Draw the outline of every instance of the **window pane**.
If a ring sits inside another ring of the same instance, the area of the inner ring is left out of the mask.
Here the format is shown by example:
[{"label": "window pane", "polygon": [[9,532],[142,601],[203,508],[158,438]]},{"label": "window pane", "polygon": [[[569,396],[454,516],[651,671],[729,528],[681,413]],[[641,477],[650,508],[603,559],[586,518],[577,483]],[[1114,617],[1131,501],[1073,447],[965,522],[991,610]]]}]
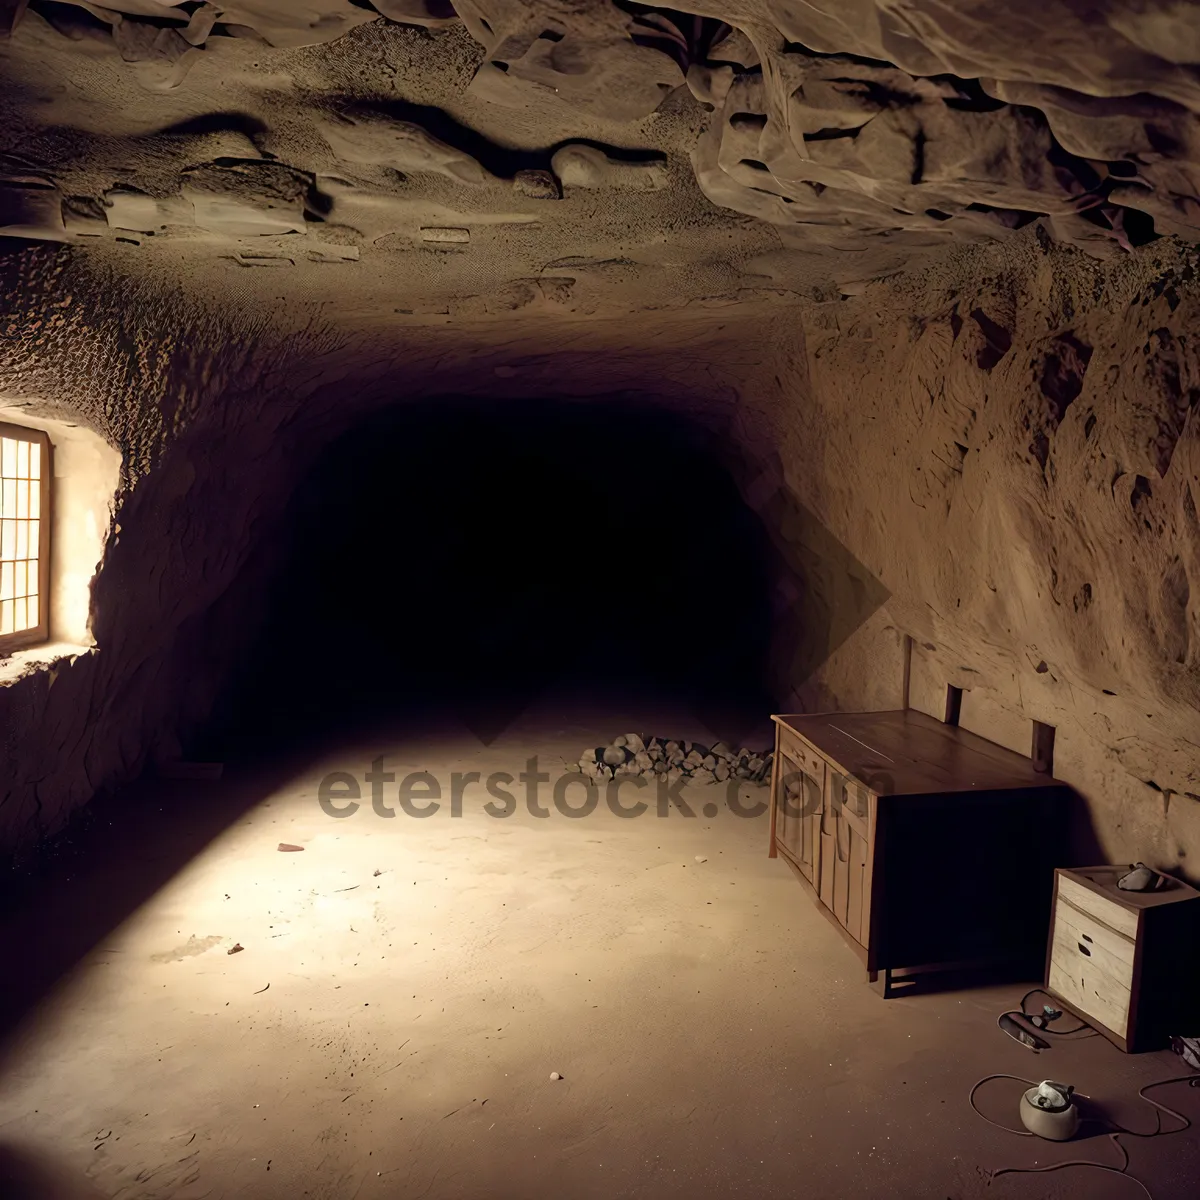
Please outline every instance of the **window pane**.
[{"label": "window pane", "polygon": [[40,481],[47,462],[41,452],[41,442],[17,437],[0,437],[0,636],[37,630],[45,604],[39,590],[44,583],[38,562],[43,493]]}]

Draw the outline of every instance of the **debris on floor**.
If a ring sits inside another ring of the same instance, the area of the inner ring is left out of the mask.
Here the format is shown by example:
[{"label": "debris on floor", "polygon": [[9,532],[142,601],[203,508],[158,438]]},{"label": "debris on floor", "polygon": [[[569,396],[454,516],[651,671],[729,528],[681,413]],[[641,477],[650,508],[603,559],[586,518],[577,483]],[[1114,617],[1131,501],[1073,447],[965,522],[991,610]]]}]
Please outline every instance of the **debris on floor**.
[{"label": "debris on floor", "polygon": [[559,1081],[563,1078],[557,1071],[550,1073],[550,1081]]},{"label": "debris on floor", "polygon": [[234,946],[227,950],[227,955],[232,955],[244,950],[244,947],[240,943],[236,943]]},{"label": "debris on floor", "polygon": [[303,846],[281,842],[278,846],[278,851],[283,852],[297,852],[305,850]]},{"label": "debris on floor", "polygon": [[570,764],[568,769],[577,769],[589,778],[599,781],[632,776],[664,776],[672,783],[681,777],[696,783],[724,782],[732,778],[756,784],[766,784],[771,770],[774,751],[753,752],[745,748],[735,751],[722,741],[710,747],[686,740],[670,740],[631,733],[617,737],[610,745],[586,749],[577,764]]},{"label": "debris on floor", "polygon": [[1171,1037],[1171,1049],[1176,1054],[1190,1067],[1196,1070],[1200,1070],[1200,1038],[1180,1036],[1176,1035]]}]

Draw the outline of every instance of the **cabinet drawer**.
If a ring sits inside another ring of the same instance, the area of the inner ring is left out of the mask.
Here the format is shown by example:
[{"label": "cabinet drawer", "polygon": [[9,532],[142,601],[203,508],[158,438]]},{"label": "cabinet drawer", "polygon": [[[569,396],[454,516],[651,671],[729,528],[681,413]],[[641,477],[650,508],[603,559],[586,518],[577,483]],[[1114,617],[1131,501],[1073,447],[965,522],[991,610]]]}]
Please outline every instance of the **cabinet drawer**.
[{"label": "cabinet drawer", "polygon": [[848,778],[830,766],[828,770],[828,782],[832,807],[838,812],[839,818],[865,840],[870,841],[870,790],[854,779]]},{"label": "cabinet drawer", "polygon": [[1055,909],[1048,985],[1056,994],[1118,1035],[1125,1036],[1129,1020],[1136,948],[1133,940],[1114,930],[1100,919],[1078,909],[1063,896],[1062,885],[1073,881],[1060,879],[1060,893]]},{"label": "cabinet drawer", "polygon": [[1138,913],[1102,895],[1061,874],[1058,878],[1058,899],[1068,904],[1078,912],[1092,917],[1128,939],[1136,939],[1138,923]]},{"label": "cabinet drawer", "polygon": [[780,753],[792,758],[801,768],[814,776],[817,781],[823,785],[826,762],[824,758],[805,742],[785,727],[778,726]]}]

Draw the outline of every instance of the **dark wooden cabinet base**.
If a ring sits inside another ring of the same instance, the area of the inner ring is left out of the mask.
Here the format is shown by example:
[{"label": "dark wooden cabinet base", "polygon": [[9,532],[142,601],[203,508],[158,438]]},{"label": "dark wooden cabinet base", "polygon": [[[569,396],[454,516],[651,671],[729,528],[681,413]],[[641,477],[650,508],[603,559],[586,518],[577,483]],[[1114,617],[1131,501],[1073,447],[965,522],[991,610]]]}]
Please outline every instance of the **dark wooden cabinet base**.
[{"label": "dark wooden cabinet base", "polygon": [[812,897],[862,961],[873,986],[887,997],[918,975],[1021,964],[1038,973],[1046,942],[1054,868],[1059,864],[1068,788],[1035,769],[1029,760],[960,729],[910,710],[884,713],[776,716],[776,750],[772,790],[770,855],[784,857]]}]

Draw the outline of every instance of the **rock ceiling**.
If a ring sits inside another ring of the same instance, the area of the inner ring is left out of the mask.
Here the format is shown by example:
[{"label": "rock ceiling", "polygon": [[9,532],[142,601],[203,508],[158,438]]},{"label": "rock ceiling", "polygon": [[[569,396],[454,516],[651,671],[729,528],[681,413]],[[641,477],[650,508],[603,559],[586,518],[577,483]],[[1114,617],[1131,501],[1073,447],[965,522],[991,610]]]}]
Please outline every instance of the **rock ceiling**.
[{"label": "rock ceiling", "polygon": [[1051,237],[1107,258],[1164,234],[1200,242],[1200,6],[1176,0],[740,0],[690,0],[685,11],[612,0],[247,0],[230,3],[128,0],[0,0],[3,122],[0,126],[0,235],[74,243],[99,256],[120,252],[186,272],[189,264],[322,267],[424,290],[483,290],[494,307],[560,297],[586,272],[611,284],[691,293],[788,282],[787,261],[853,262],[836,279],[886,273],[935,248],[1000,239],[1040,218]]}]

